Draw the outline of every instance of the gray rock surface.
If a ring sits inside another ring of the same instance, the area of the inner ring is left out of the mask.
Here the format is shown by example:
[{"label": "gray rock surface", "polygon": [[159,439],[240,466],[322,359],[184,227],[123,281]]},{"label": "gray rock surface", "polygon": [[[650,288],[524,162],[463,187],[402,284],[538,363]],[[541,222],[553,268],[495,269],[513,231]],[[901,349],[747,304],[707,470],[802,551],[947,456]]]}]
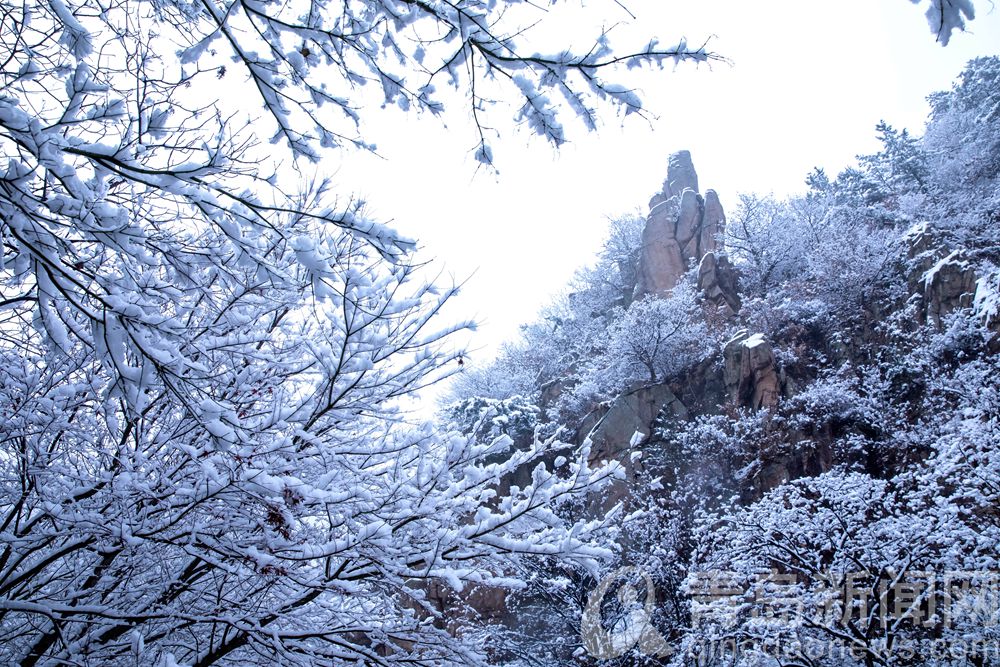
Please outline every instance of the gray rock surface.
[{"label": "gray rock surface", "polygon": [[974,269],[965,259],[960,251],[955,251],[939,261],[923,276],[924,292],[924,300],[927,320],[940,327],[942,318],[959,309],[971,306],[976,290],[977,277]]},{"label": "gray rock surface", "polygon": [[639,386],[618,396],[604,415],[590,431],[588,435],[592,443],[591,458],[595,460],[609,460],[614,458],[627,448],[633,436],[638,432],[647,438],[650,433],[650,426],[662,411],[666,411],[671,415],[683,419],[687,419],[687,410],[667,384],[658,384],[646,386]]},{"label": "gray rock surface", "polygon": [[715,306],[727,317],[732,317],[740,310],[741,302],[738,293],[736,281],[736,272],[726,256],[721,254],[717,256],[714,252],[710,251],[705,253],[699,265],[698,280],[697,286],[707,301]]},{"label": "gray rock surface", "polygon": [[912,263],[908,282],[910,291],[922,295],[922,308],[920,315],[924,321],[940,327],[942,318],[959,309],[972,305],[977,288],[978,276],[962,250],[952,250],[943,239],[931,233],[924,224],[919,224],[910,229],[904,237],[909,245],[909,257]]},{"label": "gray rock surface", "polygon": [[616,480],[595,502],[594,511],[598,513],[606,511],[616,504],[625,500],[632,488],[641,459],[633,458],[632,453],[641,450],[642,443],[650,436],[651,427],[658,417],[665,417],[686,420],[689,412],[667,384],[638,386],[618,396],[587,435],[592,444],[590,459],[592,463],[612,461],[619,461],[625,469],[624,478]]}]

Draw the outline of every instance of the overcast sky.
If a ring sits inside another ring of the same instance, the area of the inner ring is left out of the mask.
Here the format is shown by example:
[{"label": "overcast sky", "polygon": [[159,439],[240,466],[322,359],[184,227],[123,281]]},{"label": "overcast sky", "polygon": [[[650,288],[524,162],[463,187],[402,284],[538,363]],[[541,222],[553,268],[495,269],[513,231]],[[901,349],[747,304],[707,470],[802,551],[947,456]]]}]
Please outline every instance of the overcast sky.
[{"label": "overcast sky", "polygon": [[[623,48],[632,34],[654,35],[668,43],[683,37],[694,43],[711,38],[709,46],[732,64],[680,65],[675,71],[646,72],[642,79],[645,102],[656,117],[652,122],[608,115],[599,133],[588,135],[579,127],[559,152],[509,123],[503,141],[494,145],[498,175],[478,168],[472,157],[475,142],[459,108],[443,120],[383,112],[371,127],[381,156],[346,154],[334,177],[342,191],[359,193],[371,203],[370,213],[420,241],[423,258],[434,258],[447,276],[472,277],[451,311],[453,317],[476,317],[482,324],[471,345],[483,349],[470,360],[484,363],[498,343],[515,335],[519,324],[529,320],[598,249],[608,217],[645,209],[650,196],[662,186],[668,154],[681,149],[691,150],[702,190],[714,188],[729,209],[740,192],[772,192],[781,196],[802,190],[804,177],[816,165],[834,175],[861,153],[875,151],[874,125],[881,119],[919,132],[927,115],[926,94],[947,88],[969,58],[1000,53],[1000,8],[977,0],[977,18],[945,48],[934,42],[921,7],[906,0],[842,0],[827,2],[798,0],[720,1],[627,0],[635,19],[612,30],[612,44]],[[606,26],[630,18],[611,0],[587,2],[592,17],[602,14]],[[572,18],[549,23],[571,34]]]}]

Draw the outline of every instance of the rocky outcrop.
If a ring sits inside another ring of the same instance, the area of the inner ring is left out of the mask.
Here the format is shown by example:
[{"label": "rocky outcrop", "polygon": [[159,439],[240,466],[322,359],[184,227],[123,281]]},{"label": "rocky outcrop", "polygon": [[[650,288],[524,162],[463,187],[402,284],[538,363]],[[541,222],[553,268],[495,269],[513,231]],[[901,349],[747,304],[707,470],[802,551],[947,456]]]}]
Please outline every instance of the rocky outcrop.
[{"label": "rocky outcrop", "polygon": [[973,305],[977,289],[977,275],[972,265],[961,250],[952,251],[944,242],[929,231],[926,224],[919,224],[908,230],[904,237],[909,245],[909,258],[912,263],[909,279],[909,288],[912,293],[920,294],[922,298],[922,308],[920,314],[924,321],[940,327],[942,319],[952,312]]},{"label": "rocky outcrop", "polygon": [[940,327],[943,317],[961,308],[966,308],[972,305],[977,285],[977,278],[974,268],[963,258],[961,251],[954,251],[940,261],[924,274],[923,278],[924,294],[923,294],[927,320]]},{"label": "rocky outcrop", "polygon": [[686,189],[699,192],[698,177],[693,165],[690,152],[683,150],[674,153],[669,156],[667,177],[663,189],[667,197],[678,196]]},{"label": "rocky outcrop", "polygon": [[724,349],[724,381],[731,400],[741,407],[747,407],[753,410],[772,407],[776,404],[780,394],[780,383],[775,358],[770,344],[764,339],[762,334],[748,335],[747,331],[741,331],[727,343]]},{"label": "rocky outcrop", "polygon": [[707,252],[700,262],[697,285],[706,300],[717,308],[725,315],[730,317],[735,315],[741,307],[741,303],[738,293],[736,281],[736,272],[726,255],[722,254],[717,256],[715,252]]},{"label": "rocky outcrop", "polygon": [[595,512],[604,512],[627,497],[632,487],[640,460],[632,455],[650,435],[654,422],[673,419],[688,420],[688,411],[667,384],[657,384],[646,386],[638,386],[618,396],[603,415],[589,431],[585,437],[592,442],[590,457],[591,462],[619,461],[625,469],[624,477],[615,481],[596,501],[599,506],[594,508]]},{"label": "rocky outcrop", "polygon": [[714,190],[708,190],[703,197],[698,191],[698,180],[689,151],[680,151],[670,156],[668,163],[668,175],[661,192],[654,195],[649,204],[650,210],[643,232],[635,299],[650,294],[667,295],[692,262],[699,262],[706,253],[718,250],[717,238],[724,228],[725,217],[721,203]]},{"label": "rocky outcrop", "polygon": [[666,295],[675,286],[680,276],[686,271],[687,265],[676,236],[676,230],[680,209],[680,198],[660,199],[659,203],[653,204],[658,198],[654,197],[642,236],[638,276],[634,298],[638,299],[648,294]]},{"label": "rocky outcrop", "polygon": [[687,419],[687,410],[667,384],[657,384],[646,386],[639,386],[618,396],[611,404],[607,411],[586,436],[592,443],[591,456],[592,460],[609,460],[615,458],[628,447],[634,435],[639,432],[644,437],[649,436],[651,425],[662,412],[682,420]]}]

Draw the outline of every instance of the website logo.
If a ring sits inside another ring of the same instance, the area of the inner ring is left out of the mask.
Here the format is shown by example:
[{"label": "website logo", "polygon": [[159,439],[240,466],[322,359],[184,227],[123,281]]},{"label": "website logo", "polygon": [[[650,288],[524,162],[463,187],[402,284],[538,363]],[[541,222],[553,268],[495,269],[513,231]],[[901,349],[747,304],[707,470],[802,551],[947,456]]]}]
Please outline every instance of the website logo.
[{"label": "website logo", "polygon": [[[596,659],[609,659],[619,657],[634,649],[647,656],[654,657],[666,657],[672,654],[672,649],[652,623],[655,606],[655,591],[652,580],[647,573],[634,567],[622,567],[604,578],[590,594],[581,619],[581,635],[585,649]],[[608,593],[614,587],[619,611],[607,620],[603,611]],[[641,579],[645,589],[645,598],[640,603],[640,595],[635,584],[637,579]]]}]

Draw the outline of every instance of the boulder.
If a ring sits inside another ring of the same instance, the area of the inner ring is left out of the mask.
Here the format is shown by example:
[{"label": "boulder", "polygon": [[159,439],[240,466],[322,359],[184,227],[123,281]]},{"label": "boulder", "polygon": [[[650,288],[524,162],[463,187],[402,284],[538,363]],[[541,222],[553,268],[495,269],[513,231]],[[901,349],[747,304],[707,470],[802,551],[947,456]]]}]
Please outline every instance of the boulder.
[{"label": "boulder", "polygon": [[701,224],[704,208],[702,198],[694,190],[686,189],[681,193],[679,210],[676,221],[676,231],[674,235],[679,245],[684,246],[698,235],[701,230]]},{"label": "boulder", "polygon": [[697,286],[702,293],[706,301],[712,304],[727,317],[732,317],[739,311],[741,304],[737,288],[735,271],[726,255],[718,255],[710,251],[705,253],[699,266],[698,281]]},{"label": "boulder", "polygon": [[662,412],[679,419],[687,419],[687,410],[667,384],[662,384],[637,386],[617,397],[603,416],[586,436],[592,441],[591,460],[611,460],[630,448],[632,439],[637,432],[647,438],[650,434],[650,426]]},{"label": "boulder", "polygon": [[753,410],[772,407],[776,404],[780,395],[780,383],[777,371],[777,364],[771,347],[761,334],[748,335],[746,331],[741,331],[726,344],[724,351],[724,381],[731,400],[741,407],[747,407]]},{"label": "boulder", "polygon": [[707,252],[716,251],[720,249],[718,238],[724,231],[726,219],[723,208],[716,191],[709,189],[704,195],[704,208],[701,237],[702,251]]},{"label": "boulder", "polygon": [[642,246],[640,253],[638,277],[635,298],[649,294],[667,294],[676,284],[679,278],[686,271],[686,265],[675,237],[676,224],[680,202],[674,198],[662,202],[651,210],[642,234]]},{"label": "boulder", "polygon": [[667,384],[645,386],[637,386],[617,397],[586,437],[592,444],[590,459],[591,463],[618,460],[624,467],[625,473],[622,479],[617,479],[602,493],[601,497],[592,499],[591,510],[597,515],[602,514],[618,503],[626,502],[642,461],[632,456],[651,435],[651,427],[658,418],[688,419],[688,411]]}]

